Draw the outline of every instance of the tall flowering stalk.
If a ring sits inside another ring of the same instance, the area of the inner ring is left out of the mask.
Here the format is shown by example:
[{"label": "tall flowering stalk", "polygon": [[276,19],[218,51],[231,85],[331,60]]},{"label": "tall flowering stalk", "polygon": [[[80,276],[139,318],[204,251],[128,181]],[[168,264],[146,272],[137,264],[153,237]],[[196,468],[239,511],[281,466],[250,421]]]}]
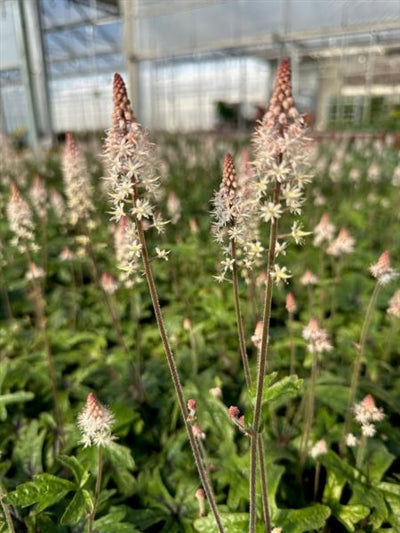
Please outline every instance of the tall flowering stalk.
[{"label": "tall flowering stalk", "polygon": [[[261,256],[261,252],[265,251],[258,240],[256,211],[258,204],[254,183],[247,179],[238,180],[232,156],[229,153],[225,155],[222,179],[219,189],[214,197],[214,231],[217,241],[225,245],[224,250],[225,257],[221,264],[222,270],[217,279],[221,281],[226,278],[228,272],[231,271],[234,296],[235,309],[238,332],[239,347],[244,373],[246,386],[249,390],[252,385],[252,381],[246,346],[245,334],[239,296],[239,265],[249,269]],[[267,478],[264,461],[264,447],[261,433],[257,437],[257,444],[260,466],[263,510],[264,522],[270,532],[270,516],[268,499]],[[257,329],[253,338],[257,338]],[[241,253],[237,255],[237,247]],[[260,343],[255,342],[258,348]]]},{"label": "tall flowering stalk", "polygon": [[304,428],[301,445],[300,456],[300,464],[303,466],[308,452],[309,440],[311,430],[314,419],[315,399],[315,395],[317,379],[318,359],[318,355],[332,350],[332,346],[328,334],[324,329],[319,327],[318,322],[315,318],[312,318],[307,326],[303,330],[303,337],[308,343],[308,349],[312,356],[311,378],[307,394],[307,398],[305,407]]},{"label": "tall flowering stalk", "polygon": [[92,188],[84,157],[72,134],[69,131],[66,135],[66,142],[63,153],[62,160],[62,165],[65,193],[67,198],[68,214],[70,224],[75,226],[79,223],[84,223],[86,227],[90,222],[94,208],[92,197]]},{"label": "tall flowering stalk", "polygon": [[344,431],[341,446],[342,453],[344,453],[345,447],[345,435],[348,434],[351,422],[352,410],[357,394],[361,364],[365,356],[365,346],[372,319],[374,309],[381,287],[389,283],[398,277],[398,272],[391,266],[390,253],[386,250],[380,256],[377,262],[371,265],[369,270],[372,276],[377,280],[368,305],[363,325],[361,331],[359,341],[356,346],[356,354],[353,365],[353,369],[351,379],[348,406],[345,418]]},{"label": "tall flowering stalk", "polygon": [[[159,178],[155,171],[154,160],[154,149],[147,136],[137,121],[133,113],[124,82],[119,74],[115,74],[113,84],[113,104],[112,125],[106,136],[105,145],[105,164],[108,171],[109,192],[112,209],[112,219],[118,223],[123,216],[127,216],[131,221],[131,229],[136,235],[157,323],[179,406],[201,481],[220,532],[224,531],[208,474],[203,461],[197,440],[194,435],[181,384],[175,359],[169,343],[153,275],[145,231],[153,227],[159,231],[163,229],[165,223],[157,212],[153,203],[156,199],[159,186]],[[134,275],[137,270],[136,265],[132,265]]]},{"label": "tall flowering stalk", "polygon": [[[243,189],[239,188],[235,167],[231,154],[227,153],[224,160],[223,173],[220,187],[214,198],[214,214],[215,220],[214,227],[217,240],[228,245],[224,248],[225,258],[221,263],[222,271],[218,279],[226,278],[228,272],[231,271],[234,294],[235,309],[238,329],[239,346],[247,389],[251,387],[251,377],[249,363],[247,354],[245,337],[239,297],[239,282],[237,249],[238,245],[243,248],[245,252],[249,252],[249,227],[248,221],[257,202],[252,201],[251,195],[243,195]],[[249,264],[252,260],[249,256],[244,260]]]},{"label": "tall flowering stalk", "polygon": [[96,482],[91,511],[88,515],[88,533],[92,533],[101,487],[103,467],[103,448],[109,446],[114,439],[111,431],[114,421],[114,417],[110,411],[98,401],[94,394],[90,393],[87,398],[86,404],[78,416],[78,426],[82,434],[81,442],[85,447],[92,446],[96,446],[98,451]]},{"label": "tall flowering stalk", "polygon": [[[311,180],[304,170],[307,157],[306,147],[308,142],[304,134],[303,121],[295,106],[291,86],[291,70],[289,60],[284,59],[279,66],[274,90],[268,110],[256,131],[253,138],[255,156],[254,165],[258,177],[257,186],[259,202],[259,217],[270,224],[270,229],[268,250],[266,287],[263,316],[263,330],[258,362],[256,390],[251,441],[250,476],[250,533],[254,533],[256,526],[256,471],[258,434],[260,434],[261,410],[265,373],[271,369],[268,345],[272,298],[273,282],[285,281],[290,275],[286,267],[280,267],[276,262],[277,251],[282,250],[282,244],[278,242],[278,221],[285,211],[299,215],[303,201],[303,193],[304,185]],[[296,242],[300,242],[305,234],[299,224],[295,221],[289,234]]]},{"label": "tall flowering stalk", "polygon": [[295,369],[296,361],[295,357],[296,347],[294,341],[293,330],[294,314],[296,311],[297,307],[295,299],[293,293],[289,292],[286,296],[286,303],[285,307],[288,312],[288,323],[287,321],[288,327],[289,338],[290,354],[290,375],[295,375]]},{"label": "tall flowering stalk", "polygon": [[31,283],[33,292],[33,296],[37,320],[38,329],[42,333],[53,402],[58,433],[61,441],[63,440],[63,423],[61,409],[59,404],[54,359],[52,353],[46,325],[47,321],[45,311],[45,301],[41,285],[40,280],[44,275],[44,271],[39,267],[37,267],[32,258],[32,253],[37,251],[38,247],[35,241],[34,224],[31,210],[28,204],[22,197],[16,185],[11,182],[11,197],[7,206],[7,215],[11,231],[14,235],[12,242],[20,252],[24,253],[27,259],[28,270],[26,276]]},{"label": "tall flowering stalk", "polygon": [[42,263],[44,270],[47,270],[47,220],[48,198],[46,187],[44,182],[38,174],[36,174],[33,179],[33,183],[29,190],[30,199],[35,212],[41,223],[42,239],[41,247],[42,251]]}]

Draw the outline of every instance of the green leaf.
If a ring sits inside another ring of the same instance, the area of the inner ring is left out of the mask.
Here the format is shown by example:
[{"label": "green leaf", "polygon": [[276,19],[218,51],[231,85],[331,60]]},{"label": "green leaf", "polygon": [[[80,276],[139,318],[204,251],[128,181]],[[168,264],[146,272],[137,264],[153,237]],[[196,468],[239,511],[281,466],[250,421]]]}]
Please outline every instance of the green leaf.
[{"label": "green leaf", "polygon": [[94,521],[94,530],[97,533],[139,533],[139,531],[131,524],[121,522],[125,517],[126,513],[125,509],[121,509],[117,507],[113,507],[107,515],[98,519]]},{"label": "green leaf", "polygon": [[327,477],[324,489],[322,502],[332,507],[337,504],[340,500],[343,489],[346,482],[345,478],[332,470],[327,470]]},{"label": "green leaf", "polygon": [[358,504],[368,506],[371,512],[369,522],[374,528],[380,527],[384,521],[386,521],[389,515],[389,510],[382,493],[380,490],[358,483],[352,484],[353,494],[349,502],[350,505]]},{"label": "green leaf", "polygon": [[129,448],[114,442],[112,442],[105,450],[105,454],[111,463],[116,467],[124,468],[132,471],[135,467],[135,462],[132,456]]},{"label": "green leaf", "polygon": [[116,468],[112,475],[118,487],[119,492],[124,496],[129,496],[133,494],[135,487],[136,481],[134,477],[128,470],[120,468]]},{"label": "green leaf", "polygon": [[7,417],[7,412],[5,408],[6,405],[23,402],[29,401],[33,399],[35,395],[31,392],[20,391],[6,394],[0,396],[0,419],[4,421]]},{"label": "green leaf", "polygon": [[16,490],[8,494],[7,499],[11,504],[17,507],[26,507],[37,503],[37,511],[39,512],[43,510],[64,498],[67,493],[75,489],[75,485],[71,482],[47,473],[36,475],[34,479],[35,480],[19,485]]},{"label": "green leaf", "polygon": [[5,394],[0,396],[0,407],[6,405],[14,403],[29,401],[33,399],[35,395],[31,392],[19,391],[17,392]]},{"label": "green leaf", "polygon": [[284,533],[308,533],[311,531],[316,530],[324,526],[332,511],[327,506],[320,504],[315,504],[311,506],[301,509],[279,509],[276,516],[274,519],[275,524],[283,529]]},{"label": "green leaf", "polygon": [[148,509],[136,509],[133,516],[133,520],[136,526],[142,531],[143,531],[157,523],[164,520],[165,516],[164,511],[157,509],[152,509],[146,508]]},{"label": "green leaf", "polygon": [[346,412],[347,408],[349,393],[349,388],[341,385],[333,384],[318,384],[316,387],[316,396],[320,402],[326,405],[331,408],[334,412],[338,413],[342,416],[344,412]]},{"label": "green leaf", "polygon": [[303,379],[298,378],[295,374],[290,376],[287,376],[272,385],[268,387],[264,388],[263,397],[263,403],[266,403],[275,407],[279,404],[284,404],[289,399],[298,395],[302,391],[303,385]]},{"label": "green leaf", "polygon": [[[278,374],[277,372],[272,372],[272,373],[265,375],[264,382],[264,391],[268,388],[271,383],[277,378]],[[249,390],[249,394],[251,399],[253,403],[254,404],[256,396],[256,387],[254,384]]]},{"label": "green leaf", "polygon": [[67,507],[61,518],[60,523],[63,525],[71,524],[73,525],[78,523],[86,511],[87,509],[86,504],[86,500],[81,490],[78,490],[75,494],[73,498]]},{"label": "green leaf", "polygon": [[338,505],[334,510],[333,508],[333,513],[341,523],[345,526],[348,531],[355,531],[355,525],[361,520],[367,517],[371,510],[366,506],[359,504],[357,505]]},{"label": "green leaf", "polygon": [[[294,375],[285,377],[275,383],[273,383],[277,376],[277,372],[273,372],[270,374],[265,376],[262,403],[266,403],[269,405],[274,405],[275,407],[279,404],[285,403],[288,399],[297,395],[302,391],[303,385],[303,380]],[[255,403],[256,391],[255,387],[253,387],[249,392],[252,402]]]},{"label": "green leaf", "polygon": [[385,482],[381,482],[378,486],[378,488],[382,493],[390,508],[391,514],[388,519],[391,524],[399,530],[400,530],[400,484],[397,484]]},{"label": "green leaf", "polygon": [[[248,529],[249,519],[249,513],[220,513],[222,523],[227,533],[242,533]],[[213,515],[209,515],[198,519],[193,524],[196,531],[200,533],[218,533],[218,529]],[[257,528],[257,532],[262,530]]]},{"label": "green leaf", "polygon": [[20,463],[25,473],[29,475],[41,473],[43,469],[42,464],[44,442],[46,435],[46,429],[40,429],[38,420],[33,420],[28,424],[21,428],[19,438],[16,442],[14,452],[14,458],[16,462]]},{"label": "green leaf", "polygon": [[283,466],[274,464],[267,464],[268,486],[268,497],[271,510],[272,514],[277,508],[276,501],[276,494],[281,478],[284,473],[285,469]]},{"label": "green leaf", "polygon": [[378,443],[373,451],[368,456],[367,460],[368,464],[368,468],[369,478],[372,483],[376,484],[380,482],[383,476],[394,460],[395,456],[389,452],[383,443]]},{"label": "green leaf", "polygon": [[68,467],[72,472],[78,486],[83,487],[89,478],[89,474],[88,473],[83,466],[76,457],[72,456],[61,455],[58,459],[61,463]]}]

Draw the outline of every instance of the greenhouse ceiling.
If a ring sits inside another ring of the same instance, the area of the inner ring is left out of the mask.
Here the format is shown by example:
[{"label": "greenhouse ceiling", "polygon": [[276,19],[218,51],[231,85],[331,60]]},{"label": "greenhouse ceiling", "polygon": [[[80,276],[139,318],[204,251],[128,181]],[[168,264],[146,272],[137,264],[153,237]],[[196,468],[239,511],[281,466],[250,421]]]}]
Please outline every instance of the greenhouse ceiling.
[{"label": "greenhouse ceiling", "polygon": [[[107,72],[123,69],[123,19],[129,28],[129,53],[136,60],[190,60],[202,56],[253,54],[268,59],[275,59],[285,52],[304,57],[331,57],[371,50],[380,53],[398,52],[400,48],[400,2],[393,0],[356,0],[348,1],[295,0],[168,0],[52,0],[27,0],[40,6],[43,41],[50,78],[60,78],[96,72]],[[20,82],[20,61],[18,31],[15,27],[15,11],[24,0],[2,0],[0,7],[0,66],[3,84]]]}]

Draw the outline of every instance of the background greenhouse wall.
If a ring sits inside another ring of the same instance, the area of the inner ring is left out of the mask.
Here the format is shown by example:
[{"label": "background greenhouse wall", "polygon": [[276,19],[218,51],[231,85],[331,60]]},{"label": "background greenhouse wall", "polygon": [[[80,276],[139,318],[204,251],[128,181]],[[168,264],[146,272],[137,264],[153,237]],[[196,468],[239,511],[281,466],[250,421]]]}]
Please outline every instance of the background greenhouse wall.
[{"label": "background greenhouse wall", "polygon": [[[265,105],[270,89],[270,82],[277,60],[285,54],[292,58],[295,96],[300,109],[309,112],[319,129],[338,119],[356,123],[369,118],[372,99],[381,97],[391,110],[400,105],[400,3],[392,0],[372,1],[268,0],[175,0],[167,2],[141,0],[2,0],[0,10],[0,97],[1,127],[8,133],[26,131],[37,120],[42,134],[38,115],[44,114],[44,101],[37,103],[28,90],[42,76],[48,91],[48,115],[54,133],[102,130],[109,124],[111,79],[116,70],[128,79],[138,117],[150,129],[175,131],[209,130],[222,125],[218,111],[218,101],[237,108],[237,118],[233,125],[241,128],[257,116],[257,106]],[[24,37],[35,53],[39,47],[29,34],[29,23],[36,7],[40,23],[44,61],[24,65]]]}]

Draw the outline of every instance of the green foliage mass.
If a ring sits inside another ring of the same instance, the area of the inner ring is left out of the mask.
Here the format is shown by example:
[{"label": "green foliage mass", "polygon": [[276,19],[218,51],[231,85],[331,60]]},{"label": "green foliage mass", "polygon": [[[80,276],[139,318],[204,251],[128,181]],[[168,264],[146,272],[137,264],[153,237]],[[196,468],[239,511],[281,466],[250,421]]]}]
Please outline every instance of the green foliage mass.
[{"label": "green foliage mass", "polygon": [[[0,189],[1,283],[0,336],[0,533],[8,532],[10,518],[16,532],[77,533],[87,530],[87,518],[97,505],[93,529],[96,533],[211,533],[217,530],[206,502],[203,517],[195,496],[200,484],[172,387],[145,280],[131,289],[122,286],[110,297],[121,331],[116,328],[93,273],[93,265],[81,245],[81,229],[71,226],[48,206],[46,218],[35,216],[36,240],[40,247],[33,260],[47,272],[41,283],[45,301],[46,329],[39,328],[31,284],[26,278],[27,260],[11,243],[12,236],[5,216],[9,195],[9,180],[16,181],[24,198],[32,205],[29,192],[35,172],[40,174],[48,192],[53,186],[63,195],[59,152],[54,149],[39,161],[28,154],[12,153],[10,164],[2,170]],[[375,283],[367,269],[388,248],[395,268],[400,266],[400,184],[398,150],[382,142],[351,142],[336,139],[319,144],[314,163],[316,178],[309,188],[301,222],[311,232],[326,211],[337,230],[345,226],[355,239],[354,252],[341,258],[330,257],[308,237],[303,247],[291,244],[281,261],[293,272],[288,285],[275,288],[270,333],[272,371],[265,379],[262,428],[272,524],[284,533],[323,532],[400,532],[400,426],[399,319],[385,312],[397,283],[382,287],[368,332],[357,402],[369,393],[386,413],[373,438],[369,438],[362,449],[360,426],[354,419],[350,428],[359,441],[358,447],[339,451],[348,401],[351,370],[365,313]],[[250,427],[255,390],[246,390],[238,349],[232,285],[215,283],[221,252],[210,231],[210,201],[219,184],[225,151],[237,155],[249,143],[246,137],[161,136],[157,142],[166,177],[159,209],[166,213],[168,196],[173,192],[180,201],[180,213],[162,236],[149,232],[150,246],[169,249],[168,261],[153,262],[163,312],[187,399],[197,399],[197,422],[206,438],[200,442],[227,533],[244,533],[249,525],[249,438],[229,419],[227,407],[237,405]],[[320,357],[310,443],[325,439],[329,451],[315,458],[308,456],[303,466],[299,459],[304,420],[304,404],[310,385],[310,357],[301,331],[314,316],[329,333],[334,350]],[[95,225],[89,234],[97,269],[119,278],[99,160],[92,154],[101,152],[97,144],[86,155],[95,197]],[[114,441],[104,449],[101,491],[95,503],[98,449],[82,446],[76,419],[91,392],[114,413]],[[257,279],[265,264],[239,287],[252,377],[256,374],[257,350],[251,340],[256,323],[262,318],[262,281]],[[64,435],[59,434],[44,342],[49,343],[54,361],[58,400]],[[289,329],[285,298],[292,290],[298,306]],[[319,277],[315,287],[305,287],[300,279],[308,268]],[[59,256],[66,246],[73,252],[72,260],[62,260]],[[294,350],[294,372],[290,374],[291,350]],[[259,520],[262,512],[261,498],[257,503]],[[260,237],[267,247],[267,229]],[[374,164],[378,169],[374,178],[370,170]]]}]

